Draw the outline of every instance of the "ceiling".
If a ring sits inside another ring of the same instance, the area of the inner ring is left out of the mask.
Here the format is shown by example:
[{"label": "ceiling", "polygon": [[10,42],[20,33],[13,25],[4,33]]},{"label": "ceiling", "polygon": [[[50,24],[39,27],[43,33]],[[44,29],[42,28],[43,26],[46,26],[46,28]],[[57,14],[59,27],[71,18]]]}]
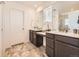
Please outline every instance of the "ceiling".
[{"label": "ceiling", "polygon": [[15,3],[27,6],[36,8],[41,7],[46,7],[56,2],[54,1],[6,1],[9,3]]},{"label": "ceiling", "polygon": [[[52,7],[55,8],[53,7],[57,8],[60,12],[68,11],[67,10],[69,11],[74,9],[78,9],[79,5],[79,1],[5,1],[5,3],[14,3],[26,6],[33,8],[35,8],[39,11],[44,8],[48,7],[50,5],[54,6]],[[3,3],[2,1],[1,3]]]}]

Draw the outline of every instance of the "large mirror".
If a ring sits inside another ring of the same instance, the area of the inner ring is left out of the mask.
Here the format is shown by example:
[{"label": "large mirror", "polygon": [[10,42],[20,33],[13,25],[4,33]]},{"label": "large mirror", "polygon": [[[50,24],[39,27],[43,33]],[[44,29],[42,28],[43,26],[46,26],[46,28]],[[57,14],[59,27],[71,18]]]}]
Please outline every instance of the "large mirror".
[{"label": "large mirror", "polygon": [[43,18],[42,17],[43,23],[42,21],[43,25],[43,29],[46,30],[57,31],[59,27],[58,20],[58,10],[53,7],[54,6],[50,6],[42,10],[42,14]]},{"label": "large mirror", "polygon": [[51,30],[52,28],[52,6],[50,6],[42,10],[43,14],[42,13],[43,17],[43,29],[46,30]]},{"label": "large mirror", "polygon": [[60,25],[59,29],[63,31],[64,30],[68,28],[68,30],[70,30],[79,29],[79,10],[74,10],[76,11],[67,12],[69,13],[64,13],[61,15],[60,16]]},{"label": "large mirror", "polygon": [[41,17],[41,21],[38,22],[41,22],[42,28],[42,29],[47,30],[45,29],[49,29],[57,31],[63,31],[67,29],[68,30],[78,29],[79,27],[79,3],[78,5],[76,1],[74,5],[74,2],[70,3],[72,2],[58,2],[54,4],[49,6],[50,7],[45,8],[40,12],[40,16],[39,21]]}]

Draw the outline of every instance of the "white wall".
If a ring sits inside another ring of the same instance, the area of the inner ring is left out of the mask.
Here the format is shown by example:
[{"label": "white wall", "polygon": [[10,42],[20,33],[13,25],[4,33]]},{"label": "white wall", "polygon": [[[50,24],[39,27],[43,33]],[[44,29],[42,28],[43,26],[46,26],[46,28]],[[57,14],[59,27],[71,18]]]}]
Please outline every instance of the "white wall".
[{"label": "white wall", "polygon": [[25,25],[25,29],[26,41],[24,42],[28,42],[29,40],[29,30],[34,28],[34,27],[36,23],[36,18],[35,14],[36,16],[35,10],[31,9],[27,10],[29,8],[26,8],[25,15],[25,23],[24,27]]}]

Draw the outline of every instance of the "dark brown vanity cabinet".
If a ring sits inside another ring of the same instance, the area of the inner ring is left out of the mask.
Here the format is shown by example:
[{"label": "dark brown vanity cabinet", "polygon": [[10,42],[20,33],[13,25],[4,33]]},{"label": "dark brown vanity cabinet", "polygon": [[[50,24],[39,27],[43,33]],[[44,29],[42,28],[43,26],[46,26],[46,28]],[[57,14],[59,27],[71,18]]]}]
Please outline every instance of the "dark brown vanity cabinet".
[{"label": "dark brown vanity cabinet", "polygon": [[79,48],[71,45],[67,44],[57,41],[55,41],[55,56],[58,57],[78,57],[79,55]]},{"label": "dark brown vanity cabinet", "polygon": [[50,57],[54,57],[55,56],[54,51],[54,45],[55,47],[54,43],[55,45],[54,36],[54,35],[47,33],[46,36],[46,54]]},{"label": "dark brown vanity cabinet", "polygon": [[29,30],[29,40],[32,44],[33,43],[32,40],[32,32],[33,31]]},{"label": "dark brown vanity cabinet", "polygon": [[47,33],[46,36],[46,54],[50,57],[54,57],[52,56],[59,57],[79,57],[79,38],[77,38],[66,36],[54,34]]},{"label": "dark brown vanity cabinet", "polygon": [[60,57],[79,57],[79,39],[77,38],[70,37],[59,35],[55,35],[55,56]]},{"label": "dark brown vanity cabinet", "polygon": [[42,36],[35,33],[40,31],[38,31],[30,30],[29,33],[29,39],[31,43],[38,47],[42,46],[43,44],[43,36]]},{"label": "dark brown vanity cabinet", "polygon": [[35,31],[31,30],[29,32],[29,38],[30,42],[34,44],[34,43],[36,36]]}]

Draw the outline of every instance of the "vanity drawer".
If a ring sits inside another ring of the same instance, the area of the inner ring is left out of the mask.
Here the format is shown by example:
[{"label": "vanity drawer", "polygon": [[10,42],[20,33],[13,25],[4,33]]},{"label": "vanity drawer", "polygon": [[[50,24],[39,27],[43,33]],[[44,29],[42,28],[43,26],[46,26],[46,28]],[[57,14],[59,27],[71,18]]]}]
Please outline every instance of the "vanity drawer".
[{"label": "vanity drawer", "polygon": [[68,43],[75,46],[79,47],[79,39],[77,38],[70,37],[59,35],[55,35],[55,39],[62,42]]},{"label": "vanity drawer", "polygon": [[54,40],[50,39],[51,38],[46,38],[46,46],[50,46],[48,47],[54,48]]},{"label": "vanity drawer", "polygon": [[46,37],[51,38],[55,39],[54,38],[54,34],[48,33],[46,33]]}]

